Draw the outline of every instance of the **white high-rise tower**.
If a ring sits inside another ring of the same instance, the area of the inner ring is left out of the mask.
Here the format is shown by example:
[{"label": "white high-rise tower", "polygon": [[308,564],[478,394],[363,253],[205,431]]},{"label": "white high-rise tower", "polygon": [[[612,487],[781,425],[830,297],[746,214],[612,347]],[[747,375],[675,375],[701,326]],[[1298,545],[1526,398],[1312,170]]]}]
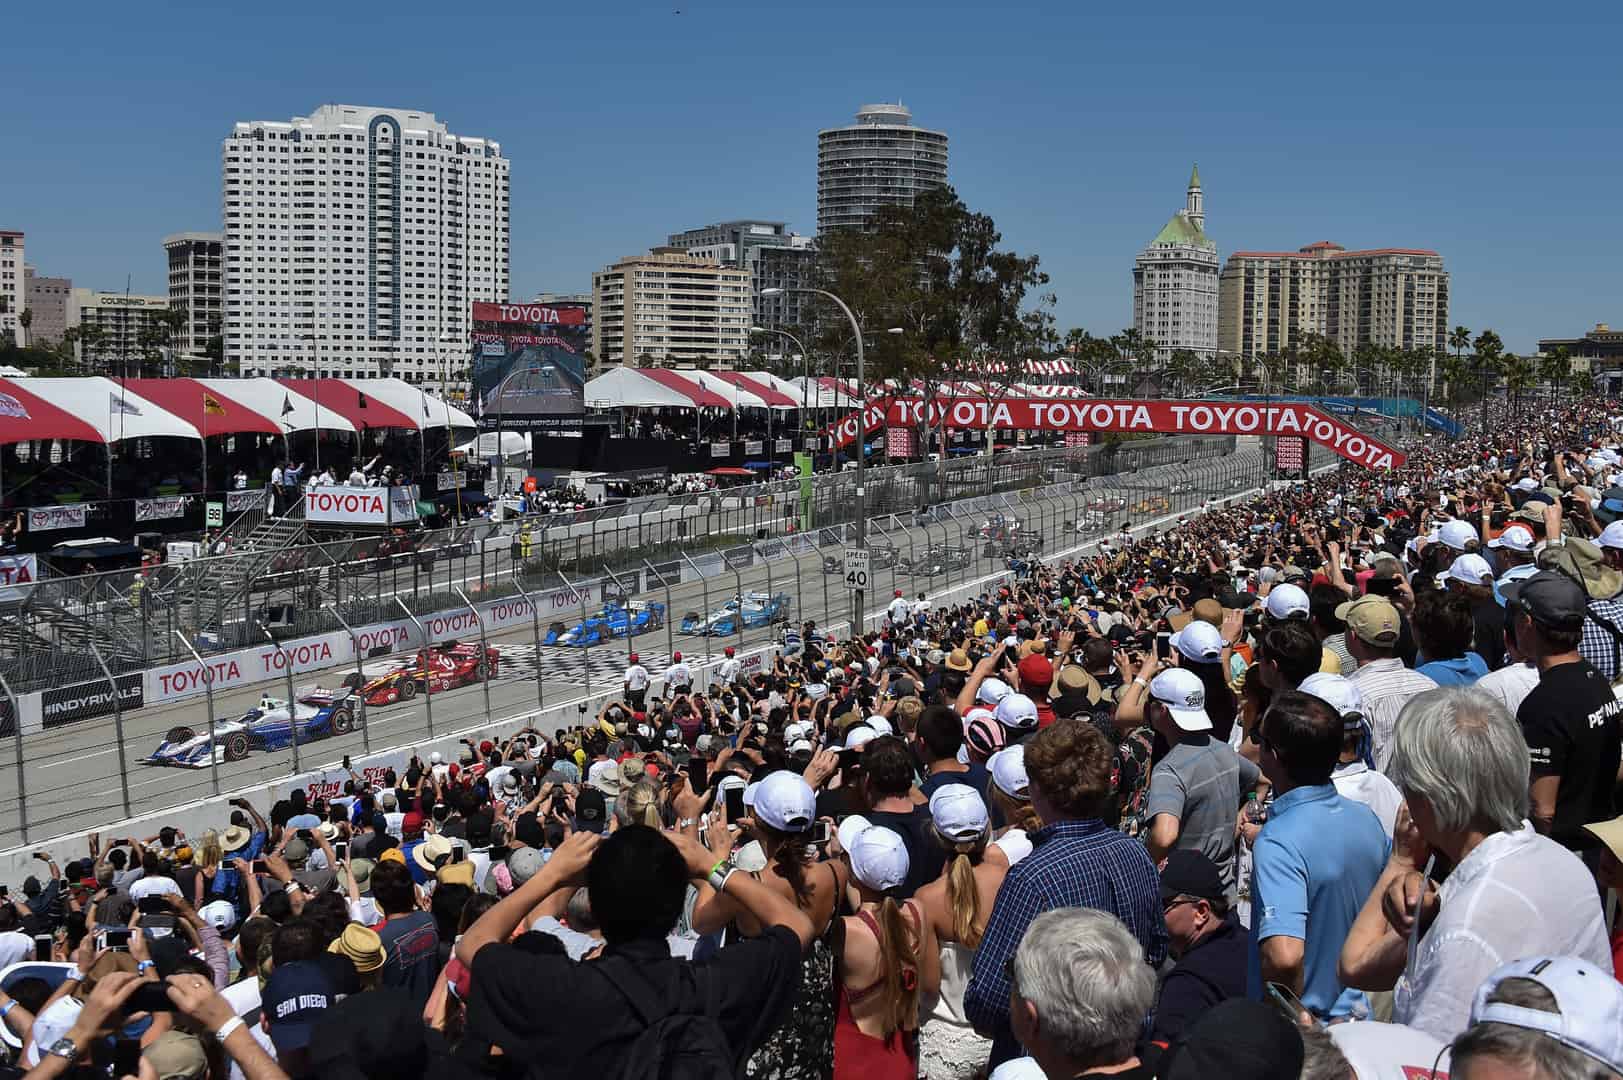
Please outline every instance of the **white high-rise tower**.
[{"label": "white high-rise tower", "polygon": [[1216,356],[1218,333],[1219,260],[1215,243],[1204,232],[1203,194],[1197,167],[1191,172],[1184,209],[1174,215],[1138,257],[1134,267],[1134,327],[1156,345],[1154,361],[1163,364],[1175,350],[1189,349],[1206,361]]},{"label": "white high-rise tower", "polygon": [[390,374],[430,387],[440,387],[442,366],[454,372],[466,366],[472,303],[509,300],[509,163],[494,140],[454,135],[429,112],[329,104],[293,121],[238,122],[222,147],[225,298],[223,324],[225,359],[238,362],[243,375],[266,375],[297,367],[314,376],[349,377]]}]

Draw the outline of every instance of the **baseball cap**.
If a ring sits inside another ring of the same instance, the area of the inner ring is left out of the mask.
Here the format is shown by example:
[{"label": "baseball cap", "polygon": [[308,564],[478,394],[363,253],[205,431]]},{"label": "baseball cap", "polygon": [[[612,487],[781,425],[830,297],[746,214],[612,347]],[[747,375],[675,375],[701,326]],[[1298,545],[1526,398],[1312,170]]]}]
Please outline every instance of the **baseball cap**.
[{"label": "baseball cap", "polygon": [[816,817],[815,793],[800,775],[785,768],[768,775],[756,785],[753,815],[762,823],[771,828],[784,832],[801,832],[810,828]]},{"label": "baseball cap", "polygon": [[1530,476],[1524,476],[1511,485],[1513,489],[1520,491],[1527,492],[1538,490],[1539,486],[1538,481]]},{"label": "baseball cap", "polygon": [[1213,1077],[1245,1077],[1249,1080],[1298,1080],[1305,1054],[1302,1037],[1295,1024],[1276,1008],[1244,997],[1222,1001],[1182,1031],[1163,1056],[1155,1074],[1164,1080],[1208,1080]]},{"label": "baseball cap", "polygon": [[218,933],[224,934],[230,931],[236,924],[236,910],[231,901],[221,899],[205,904],[198,913],[203,920],[213,926]]},{"label": "baseball cap", "polygon": [[967,711],[965,719],[964,732],[965,743],[969,750],[983,759],[993,755],[1004,746],[1005,740],[1003,729],[992,710],[978,706]]},{"label": "baseball cap", "polygon": [[1226,899],[1226,893],[1218,866],[1200,849],[1175,849],[1167,857],[1160,875],[1160,888],[1163,901],[1182,895],[1212,900]]},{"label": "baseball cap", "polygon": [[1171,636],[1171,644],[1188,660],[1205,663],[1214,662],[1222,657],[1222,639],[1220,631],[1210,623],[1197,618]]},{"label": "baseball cap", "polygon": [[1218,600],[1211,597],[1203,597],[1195,602],[1192,608],[1192,613],[1195,620],[1208,623],[1215,628],[1221,624],[1223,617],[1223,606]]},{"label": "baseball cap", "polygon": [[1019,678],[1022,688],[1029,690],[1039,690],[1045,695],[1053,680],[1054,671],[1052,663],[1044,656],[1031,653],[1018,663]]},{"label": "baseball cap", "polygon": [[852,725],[846,732],[843,745],[844,749],[859,749],[879,736],[873,729],[865,724]]},{"label": "baseball cap", "polygon": [[270,1017],[270,1037],[279,1053],[303,1049],[309,1044],[314,1026],[330,1006],[333,997],[332,986],[324,970],[314,961],[295,961],[276,966],[268,979],[262,996],[264,1012]]},{"label": "baseball cap", "polygon": [[1335,610],[1335,616],[1346,623],[1349,631],[1361,640],[1373,645],[1384,647],[1395,643],[1402,631],[1398,611],[1385,597],[1374,594],[1366,594],[1353,601],[1339,604]]},{"label": "baseball cap", "polygon": [[865,722],[877,735],[891,735],[895,733],[894,728],[888,719],[881,715],[875,715],[869,716]]},{"label": "baseball cap", "polygon": [[859,882],[878,892],[888,892],[901,886],[906,880],[910,867],[910,860],[903,838],[890,828],[871,825],[855,836],[852,845],[847,849],[853,874]]},{"label": "baseball cap", "polygon": [[[1532,552],[1535,542],[1531,531],[1522,525],[1511,525],[1497,537],[1488,541],[1488,547],[1523,553]],[[1616,543],[1610,546],[1623,547],[1623,528],[1614,533]],[[1604,531],[1601,538],[1602,545],[1606,544],[1606,534]],[[1608,526],[1608,532],[1612,527]]]},{"label": "baseball cap", "polygon": [[998,723],[1008,729],[1021,730],[1037,727],[1039,717],[1037,705],[1031,697],[1020,693],[1009,693],[998,702],[995,714]]},{"label": "baseball cap", "polygon": [[1343,676],[1320,672],[1316,672],[1302,681],[1298,688],[1302,692],[1317,697],[1331,705],[1345,721],[1361,720],[1366,714],[1365,705],[1357,685]]},{"label": "baseball cap", "polygon": [[1017,744],[997,751],[988,759],[987,766],[996,787],[1006,795],[1022,799],[1029,798],[1029,780],[1024,761],[1025,744]]},{"label": "baseball cap", "polygon": [[1472,553],[1467,553],[1456,558],[1450,566],[1446,576],[1449,580],[1457,581],[1469,585],[1485,585],[1493,580],[1492,569],[1482,556]]},{"label": "baseball cap", "polygon": [[172,1028],[161,1035],[141,1052],[142,1061],[151,1068],[158,1080],[193,1080],[209,1075],[208,1059],[198,1037]]},{"label": "baseball cap", "polygon": [[515,887],[522,885],[539,873],[547,858],[540,849],[527,847],[512,852],[507,859],[508,870]]},{"label": "baseball cap", "polygon": [[849,852],[855,843],[856,839],[862,832],[871,827],[871,823],[863,815],[850,815],[842,820],[837,827],[836,832],[842,848]]},{"label": "baseball cap", "polygon": [[[1470,1014],[1471,1025],[1491,1022],[1539,1032],[1603,1064],[1613,1072],[1623,1072],[1623,986],[1608,972],[1604,972],[1584,960],[1571,957],[1535,957],[1514,961],[1498,968],[1478,987]],[[1499,984],[1506,978],[1528,978],[1546,989],[1556,999],[1556,1012],[1487,1001]]]},{"label": "baseball cap", "polygon": [[576,797],[575,808],[575,826],[578,831],[601,833],[605,829],[607,815],[606,798],[600,790],[589,787],[581,790]]},{"label": "baseball cap", "polygon": [[1436,540],[1457,551],[1464,551],[1472,543],[1478,540],[1477,532],[1473,526],[1463,520],[1455,519],[1443,523],[1435,533]]},{"label": "baseball cap", "polygon": [[1150,692],[1153,698],[1166,706],[1179,730],[1192,733],[1210,731],[1213,725],[1205,709],[1206,687],[1194,673],[1180,668],[1170,668],[1157,674],[1150,684]]},{"label": "baseball cap", "polygon": [[672,662],[677,663],[682,661],[682,653],[678,650],[672,652]]},{"label": "baseball cap", "polygon": [[634,652],[629,654],[628,659],[629,663],[636,664],[639,662],[639,654]]},{"label": "baseball cap", "polygon": [[1530,577],[1505,583],[1501,589],[1509,609],[1527,614],[1534,622],[1556,629],[1578,630],[1582,628],[1587,610],[1587,595],[1582,587],[1563,574],[1555,571],[1541,570]]},{"label": "baseball cap", "polygon": [[996,678],[987,678],[982,681],[977,692],[976,699],[978,703],[995,705],[1013,691],[1003,680]]},{"label": "baseball cap", "polygon": [[1602,531],[1597,541],[1598,545],[1603,548],[1623,549],[1623,519],[1608,524]]},{"label": "baseball cap", "polygon": [[933,825],[941,835],[955,841],[969,841],[984,835],[989,827],[988,811],[982,795],[969,785],[949,783],[937,788],[931,795],[928,804]]},{"label": "baseball cap", "polygon": [[1294,584],[1285,583],[1275,586],[1269,593],[1265,602],[1266,614],[1272,619],[1281,621],[1294,618],[1306,618],[1310,611],[1310,601],[1306,592]]}]

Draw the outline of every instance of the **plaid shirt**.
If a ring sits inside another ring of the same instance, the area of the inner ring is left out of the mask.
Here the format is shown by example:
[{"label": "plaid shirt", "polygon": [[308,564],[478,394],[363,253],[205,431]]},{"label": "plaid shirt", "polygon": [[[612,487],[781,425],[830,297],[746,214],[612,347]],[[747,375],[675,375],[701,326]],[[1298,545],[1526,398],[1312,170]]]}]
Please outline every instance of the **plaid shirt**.
[{"label": "plaid shirt", "polygon": [[1152,968],[1158,968],[1167,955],[1168,940],[1163,917],[1157,869],[1140,841],[1125,836],[1095,819],[1052,823],[1030,835],[1034,851],[1010,869],[1000,889],[975,959],[972,977],[965,993],[965,1014],[978,1031],[993,1035],[992,1068],[1023,1053],[1010,1028],[1008,963],[1034,917],[1060,907],[1092,907],[1118,916],[1138,939]]},{"label": "plaid shirt", "polygon": [[1619,657],[1623,650],[1623,644],[1597,620],[1604,620],[1623,632],[1623,598],[1607,599],[1591,599],[1588,603],[1588,613],[1583,626],[1582,637],[1579,647],[1580,654],[1609,682],[1615,681],[1620,675]]}]

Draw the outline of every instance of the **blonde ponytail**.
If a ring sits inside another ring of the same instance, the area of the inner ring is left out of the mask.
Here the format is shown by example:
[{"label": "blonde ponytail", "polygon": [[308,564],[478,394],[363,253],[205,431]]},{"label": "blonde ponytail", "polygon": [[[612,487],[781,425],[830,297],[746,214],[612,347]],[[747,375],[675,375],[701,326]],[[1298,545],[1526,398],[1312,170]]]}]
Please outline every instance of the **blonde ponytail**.
[{"label": "blonde ponytail", "polygon": [[879,944],[883,964],[887,1006],[883,1019],[885,1037],[898,1030],[908,1030],[917,1024],[919,990],[917,976],[917,950],[912,929],[902,914],[901,908],[893,898],[886,896],[880,910],[880,923],[883,933]]}]

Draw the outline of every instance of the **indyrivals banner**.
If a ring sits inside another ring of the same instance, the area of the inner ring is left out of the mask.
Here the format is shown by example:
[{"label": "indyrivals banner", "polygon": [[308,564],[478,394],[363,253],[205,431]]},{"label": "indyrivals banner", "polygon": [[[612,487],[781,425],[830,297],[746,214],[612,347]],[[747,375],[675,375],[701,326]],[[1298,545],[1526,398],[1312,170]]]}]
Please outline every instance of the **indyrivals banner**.
[{"label": "indyrivals banner", "polygon": [[[1224,435],[1301,436],[1323,445],[1345,459],[1374,470],[1402,467],[1407,456],[1302,402],[1261,404],[1212,401],[1070,400],[1013,399],[1000,401],[972,398],[879,398],[869,403],[861,413],[862,428],[868,432],[883,426],[912,427],[924,424],[961,429],[993,429],[1044,432],[1103,432]],[[837,447],[847,447],[857,437],[858,414],[852,413],[829,430]]]}]

